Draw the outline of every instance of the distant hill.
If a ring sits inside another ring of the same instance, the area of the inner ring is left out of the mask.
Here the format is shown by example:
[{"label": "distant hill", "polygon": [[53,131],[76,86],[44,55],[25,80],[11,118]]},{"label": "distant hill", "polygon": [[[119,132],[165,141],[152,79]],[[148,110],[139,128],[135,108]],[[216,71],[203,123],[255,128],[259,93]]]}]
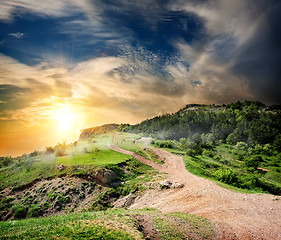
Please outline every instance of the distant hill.
[{"label": "distant hill", "polygon": [[213,105],[191,104],[187,105],[174,114],[167,114],[149,119],[135,125],[121,125],[119,129],[127,132],[136,133],[144,133],[158,139],[173,139],[178,140],[181,138],[192,138],[194,134],[198,135],[207,142],[213,142],[218,140],[227,141],[228,143],[235,144],[238,142],[247,142],[252,145],[257,144],[265,144],[274,142],[277,146],[281,138],[281,115],[280,106],[265,106],[262,102],[249,101],[239,102],[226,105]]},{"label": "distant hill", "polygon": [[106,124],[104,125],[91,128],[84,129],[80,135],[79,140],[83,140],[89,138],[96,137],[94,136],[100,135],[113,130],[117,129],[119,125],[117,124]]}]

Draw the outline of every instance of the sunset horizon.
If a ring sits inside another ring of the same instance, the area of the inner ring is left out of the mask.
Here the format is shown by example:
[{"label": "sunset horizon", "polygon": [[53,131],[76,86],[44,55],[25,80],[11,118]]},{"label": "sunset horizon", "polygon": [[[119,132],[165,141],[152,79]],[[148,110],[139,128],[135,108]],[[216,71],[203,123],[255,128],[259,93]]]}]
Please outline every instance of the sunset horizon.
[{"label": "sunset horizon", "polygon": [[220,0],[208,1],[184,1],[180,0],[172,1],[99,1],[78,0],[60,1],[51,0],[38,3],[36,0],[3,0],[0,5],[0,156],[16,156],[55,145],[64,141],[70,143],[78,140],[82,129],[112,123],[124,123],[135,124],[158,115],[176,112],[187,104],[227,104],[243,100],[259,101],[268,105],[281,104],[280,57],[280,17],[281,3],[275,0],[243,1]]}]

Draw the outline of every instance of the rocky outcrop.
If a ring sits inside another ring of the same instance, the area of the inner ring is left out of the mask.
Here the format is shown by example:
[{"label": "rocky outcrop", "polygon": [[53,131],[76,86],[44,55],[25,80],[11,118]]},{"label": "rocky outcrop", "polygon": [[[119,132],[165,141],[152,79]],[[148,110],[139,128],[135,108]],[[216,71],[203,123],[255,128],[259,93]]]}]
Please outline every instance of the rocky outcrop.
[{"label": "rocky outcrop", "polygon": [[126,208],[130,206],[134,203],[137,196],[138,196],[137,193],[133,193],[129,194],[129,195],[119,199],[114,203],[114,207],[119,208]]},{"label": "rocky outcrop", "polygon": [[103,184],[108,184],[112,182],[117,179],[117,176],[115,172],[111,170],[107,169],[99,169],[95,174],[95,178],[100,182]]},{"label": "rocky outcrop", "polygon": [[98,135],[100,135],[113,130],[117,129],[119,125],[117,124],[107,124],[105,125],[104,125],[96,127],[84,129],[80,135],[79,140],[83,140],[88,138],[92,138]]}]

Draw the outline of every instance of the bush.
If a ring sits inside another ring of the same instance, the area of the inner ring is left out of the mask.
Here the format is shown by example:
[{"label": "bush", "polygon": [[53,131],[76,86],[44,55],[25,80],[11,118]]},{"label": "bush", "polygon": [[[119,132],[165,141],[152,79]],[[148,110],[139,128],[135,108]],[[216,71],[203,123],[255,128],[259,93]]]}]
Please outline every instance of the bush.
[{"label": "bush", "polygon": [[236,182],[237,182],[238,178],[237,177],[237,173],[230,169],[226,168],[222,168],[218,170],[214,173],[214,177],[220,181],[224,182],[228,184],[232,184]]},{"label": "bush", "polygon": [[280,134],[278,135],[277,135],[273,143],[273,145],[278,152],[281,152],[281,134]]},{"label": "bush", "polygon": [[13,164],[13,158],[11,157],[0,157],[0,167],[5,167],[11,164],[12,162]]},{"label": "bush", "polygon": [[255,188],[259,187],[260,183],[259,178],[258,176],[254,174],[249,174],[251,175],[244,176],[241,180],[241,185],[243,188],[250,189],[255,189]]},{"label": "bush", "polygon": [[203,151],[201,144],[193,143],[192,142],[189,146],[189,149],[187,149],[186,154],[190,156],[201,155]]},{"label": "bush", "polygon": [[34,150],[33,152],[29,154],[30,157],[34,157],[39,155],[41,153],[38,151]]},{"label": "bush", "polygon": [[46,154],[51,154],[55,152],[56,151],[52,148],[54,147],[46,147]]},{"label": "bush", "polygon": [[196,156],[197,155],[195,150],[191,149],[187,149],[186,154],[186,155],[191,156]]},{"label": "bush", "polygon": [[174,141],[170,140],[163,141],[161,140],[156,140],[155,143],[156,146],[162,148],[168,148],[175,149],[176,147],[176,145]]},{"label": "bush", "polygon": [[13,205],[12,201],[15,199],[12,197],[7,197],[3,199],[0,201],[0,211],[2,210],[6,210],[12,207]]},{"label": "bush", "polygon": [[210,157],[214,157],[214,153],[212,151],[208,150],[205,149],[205,151],[204,149],[202,154],[205,156]]},{"label": "bush", "polygon": [[102,193],[98,196],[97,200],[92,203],[92,210],[97,211],[102,211],[112,207],[111,202],[120,196],[120,192],[116,189],[112,188],[109,188],[108,190]]},{"label": "bush", "polygon": [[27,208],[23,205],[17,205],[13,206],[11,210],[13,215],[15,219],[21,219],[26,218],[27,212]]},{"label": "bush", "polygon": [[247,143],[243,142],[237,142],[235,147],[240,150],[246,150],[248,146]]},{"label": "bush", "polygon": [[238,153],[237,158],[239,161],[243,161],[245,157],[242,153]]},{"label": "bush", "polygon": [[31,205],[31,206],[28,211],[28,217],[37,217],[42,216],[44,212],[43,211],[41,207],[42,206],[40,206],[36,204],[35,205]]},{"label": "bush", "polygon": [[257,169],[259,167],[260,163],[261,162],[263,161],[262,157],[258,155],[256,155],[245,159],[244,162],[245,166],[249,168]]}]

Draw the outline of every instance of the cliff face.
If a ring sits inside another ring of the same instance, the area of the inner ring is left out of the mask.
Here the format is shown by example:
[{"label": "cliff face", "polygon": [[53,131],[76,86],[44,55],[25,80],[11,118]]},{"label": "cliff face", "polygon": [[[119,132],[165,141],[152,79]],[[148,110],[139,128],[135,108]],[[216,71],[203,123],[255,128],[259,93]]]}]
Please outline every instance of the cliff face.
[{"label": "cliff face", "polygon": [[108,124],[104,125],[96,127],[84,129],[80,135],[79,140],[83,140],[88,138],[93,137],[97,135],[103,134],[110,131],[117,129],[117,127],[120,125],[116,124]]}]

